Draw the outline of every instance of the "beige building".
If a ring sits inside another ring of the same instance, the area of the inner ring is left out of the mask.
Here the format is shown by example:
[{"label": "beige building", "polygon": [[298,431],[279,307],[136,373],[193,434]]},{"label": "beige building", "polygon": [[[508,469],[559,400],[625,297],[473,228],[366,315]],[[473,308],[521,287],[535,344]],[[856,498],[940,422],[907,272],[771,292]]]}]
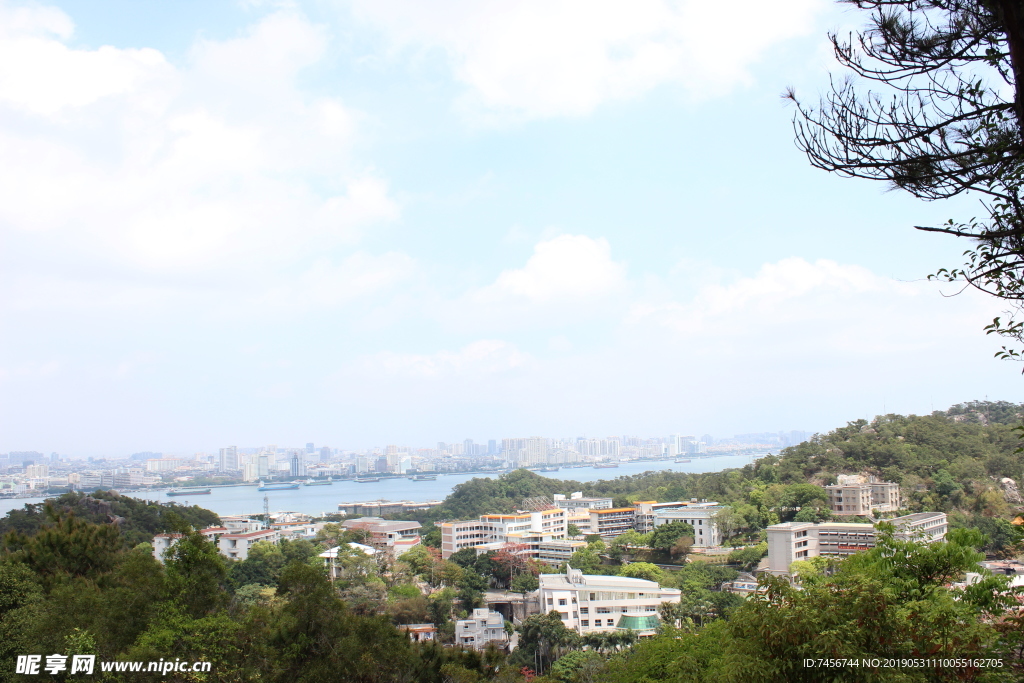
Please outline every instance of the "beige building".
[{"label": "beige building", "polygon": [[602,538],[611,539],[633,529],[636,511],[634,507],[622,508],[590,509],[589,513],[590,519],[589,530],[590,534],[599,534]]},{"label": "beige building", "polygon": [[390,521],[374,517],[364,517],[352,520],[348,520],[342,523],[343,527],[350,530],[361,529],[370,533],[369,544],[375,547],[380,547],[398,556],[414,547],[420,543],[420,533],[421,523],[413,521]]},{"label": "beige building", "polygon": [[[860,551],[875,547],[877,532],[873,524],[828,522],[824,523],[788,522],[767,527],[769,572],[778,575],[788,574],[791,562],[822,556],[842,558]],[[948,528],[946,514],[939,512],[923,512],[889,520],[897,529],[900,538],[917,538],[929,542],[942,541]]]},{"label": "beige building", "polygon": [[829,497],[829,504],[833,513],[838,516],[870,516],[872,511],[885,512],[892,512],[900,509],[900,492],[898,484],[885,482],[852,482],[832,485],[824,487]]}]

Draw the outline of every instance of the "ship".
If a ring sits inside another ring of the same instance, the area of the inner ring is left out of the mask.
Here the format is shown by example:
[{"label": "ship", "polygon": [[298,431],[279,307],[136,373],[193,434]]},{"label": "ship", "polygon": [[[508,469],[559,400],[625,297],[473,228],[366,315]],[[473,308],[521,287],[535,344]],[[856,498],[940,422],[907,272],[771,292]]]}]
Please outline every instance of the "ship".
[{"label": "ship", "polygon": [[618,468],[620,464],[616,463],[600,463],[593,466],[593,467],[598,469],[611,468]]},{"label": "ship", "polygon": [[332,485],[334,481],[330,479],[323,481],[317,481],[310,479],[303,483],[304,486],[311,486]]},{"label": "ship", "polygon": [[379,482],[381,478],[369,477],[362,477],[355,480],[358,483],[368,483]]},{"label": "ship", "polygon": [[172,489],[165,494],[170,497],[192,495],[204,495],[211,494],[212,490],[213,489],[208,488],[204,489],[200,489],[180,490]]},{"label": "ship", "polygon": [[415,481],[436,481],[437,477],[436,475],[417,474],[409,477],[410,480]]},{"label": "ship", "polygon": [[678,460],[673,461],[678,464],[681,463],[690,463],[692,459],[676,459]]},{"label": "ship", "polygon": [[300,485],[299,483],[277,483],[265,484],[260,480],[257,491],[268,491],[291,490],[298,489]]}]

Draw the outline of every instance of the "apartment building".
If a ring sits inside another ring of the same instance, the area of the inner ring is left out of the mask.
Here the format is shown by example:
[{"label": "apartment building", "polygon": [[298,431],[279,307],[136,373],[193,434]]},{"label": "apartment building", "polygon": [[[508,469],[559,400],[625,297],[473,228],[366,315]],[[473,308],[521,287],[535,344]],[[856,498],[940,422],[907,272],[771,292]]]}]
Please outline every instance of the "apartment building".
[{"label": "apartment building", "polygon": [[567,532],[567,511],[559,507],[547,510],[523,512],[512,514],[481,515],[479,520],[439,523],[442,535],[442,558],[447,559],[454,553],[466,547],[473,547],[481,551],[500,548],[509,543],[524,545],[523,552],[536,559],[540,543],[565,539]]},{"label": "apartment building", "polygon": [[866,516],[871,515],[872,511],[885,512],[899,511],[901,503],[899,485],[894,483],[882,482],[871,482],[865,483],[853,482],[826,486],[826,491],[829,497],[829,504],[833,513],[838,516]]},{"label": "apartment building", "polygon": [[[844,557],[860,551],[875,547],[877,532],[873,524],[829,522],[823,523],[787,522],[767,527],[769,572],[779,575],[788,574],[792,562],[819,556]],[[923,512],[887,520],[896,526],[898,537],[919,539],[928,542],[942,541],[948,528],[946,514],[939,512]]]},{"label": "apartment building", "polygon": [[670,522],[681,521],[690,524],[694,530],[694,547],[718,547],[722,542],[721,533],[715,521],[715,515],[726,507],[712,503],[692,503],[684,507],[658,510],[654,516],[654,528]]},{"label": "apartment building", "polygon": [[681,590],[671,588],[662,588],[657,582],[620,576],[586,575],[579,570],[568,567],[565,574],[541,574],[536,594],[541,612],[557,611],[566,627],[582,634],[594,632],[609,632],[619,629],[632,629],[642,637],[653,635],[659,624],[658,608],[664,602],[680,603]]},{"label": "apartment building", "polygon": [[218,542],[218,549],[221,554],[230,559],[243,560],[247,559],[249,551],[254,544],[261,541],[267,541],[271,543],[277,543],[281,538],[281,531],[270,529],[243,533],[227,533],[220,535]]},{"label": "apartment building", "polygon": [[589,530],[591,534],[597,534],[606,539],[614,538],[634,528],[635,507],[622,508],[591,509],[589,513],[590,519]]},{"label": "apartment building", "polygon": [[362,529],[370,533],[369,543],[375,547],[382,547],[398,556],[419,544],[421,523],[413,521],[390,521],[375,517],[364,517],[352,520],[348,520],[342,523],[343,527],[350,530]]},{"label": "apartment building", "polygon": [[475,608],[470,618],[456,621],[455,642],[465,647],[482,650],[490,643],[494,643],[502,648],[508,641],[509,637],[504,628],[505,622],[503,614],[484,608]]}]

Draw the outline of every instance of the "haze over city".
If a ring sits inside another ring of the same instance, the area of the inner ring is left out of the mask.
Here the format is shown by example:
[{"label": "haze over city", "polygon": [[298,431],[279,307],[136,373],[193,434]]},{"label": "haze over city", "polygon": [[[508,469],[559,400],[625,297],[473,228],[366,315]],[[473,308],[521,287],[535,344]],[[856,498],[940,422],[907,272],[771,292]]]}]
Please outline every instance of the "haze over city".
[{"label": "haze over city", "polygon": [[639,2],[624,23],[611,5],[567,1],[422,5],[409,2],[92,3],[0,3],[0,236],[0,449],[86,456],[210,452],[229,444],[326,444],[351,450],[527,436],[823,431],[884,412],[926,414],[971,399],[1018,400],[1020,373],[992,357],[1001,344],[981,331],[1006,304],[923,280],[941,266],[958,266],[964,244],[913,230],[977,211],[971,202],[929,203],[813,170],[792,143],[791,110],[778,95],[789,85],[813,100],[834,66],[824,34],[861,21],[824,0],[746,4],[722,17],[711,4]]}]

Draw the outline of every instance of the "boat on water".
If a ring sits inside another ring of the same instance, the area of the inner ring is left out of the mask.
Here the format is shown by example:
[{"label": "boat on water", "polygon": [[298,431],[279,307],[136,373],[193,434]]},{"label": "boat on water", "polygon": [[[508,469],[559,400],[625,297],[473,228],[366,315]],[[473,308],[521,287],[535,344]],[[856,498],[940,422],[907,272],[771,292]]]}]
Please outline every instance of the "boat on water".
[{"label": "boat on water", "polygon": [[204,495],[211,494],[212,490],[213,489],[208,488],[204,489],[199,489],[181,490],[173,489],[167,492],[166,495],[171,497],[193,495]]},{"label": "boat on water", "polygon": [[418,475],[414,475],[409,477],[410,480],[415,481],[436,481],[437,477],[436,475],[430,475],[420,474]]},{"label": "boat on water", "polygon": [[278,483],[264,484],[261,480],[257,489],[259,491],[267,491],[290,490],[298,489],[300,485],[299,483]]},{"label": "boat on water", "polygon": [[303,483],[304,486],[313,486],[332,485],[334,481],[330,479],[323,481],[317,481],[310,479]]},{"label": "boat on water", "polygon": [[690,463],[692,459],[676,459],[678,460],[673,461],[678,464],[681,463]]},{"label": "boat on water", "polygon": [[619,468],[619,463],[600,463],[593,466],[596,469],[615,468]]},{"label": "boat on water", "polygon": [[381,478],[369,477],[365,477],[361,478],[354,479],[358,483],[368,483],[379,482]]}]

